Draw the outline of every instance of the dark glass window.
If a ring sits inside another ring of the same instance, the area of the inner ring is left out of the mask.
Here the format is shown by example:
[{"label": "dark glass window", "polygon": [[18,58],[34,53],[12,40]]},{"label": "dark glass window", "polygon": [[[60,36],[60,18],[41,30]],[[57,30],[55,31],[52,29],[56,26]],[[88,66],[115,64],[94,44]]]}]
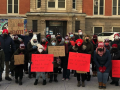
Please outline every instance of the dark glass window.
[{"label": "dark glass window", "polygon": [[32,20],[32,28],[33,32],[37,32],[37,20]]},{"label": "dark glass window", "polygon": [[98,35],[98,34],[102,32],[102,27],[94,27],[94,34]]},{"label": "dark glass window", "polygon": [[78,31],[80,28],[80,21],[75,21],[75,32],[79,32]]}]

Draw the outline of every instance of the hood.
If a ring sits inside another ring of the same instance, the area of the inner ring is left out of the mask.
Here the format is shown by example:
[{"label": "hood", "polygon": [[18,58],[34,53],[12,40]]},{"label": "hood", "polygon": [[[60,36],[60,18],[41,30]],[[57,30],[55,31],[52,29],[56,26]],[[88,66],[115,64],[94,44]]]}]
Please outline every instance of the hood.
[{"label": "hood", "polygon": [[37,35],[35,33],[30,41],[32,46],[37,46],[38,42],[38,39],[36,44],[35,42],[34,44],[33,40],[36,39],[37,39]]},{"label": "hood", "polygon": [[85,39],[85,37],[89,37],[89,43],[91,40],[91,36],[89,35],[85,35],[83,36],[83,40],[86,44],[87,43]]}]

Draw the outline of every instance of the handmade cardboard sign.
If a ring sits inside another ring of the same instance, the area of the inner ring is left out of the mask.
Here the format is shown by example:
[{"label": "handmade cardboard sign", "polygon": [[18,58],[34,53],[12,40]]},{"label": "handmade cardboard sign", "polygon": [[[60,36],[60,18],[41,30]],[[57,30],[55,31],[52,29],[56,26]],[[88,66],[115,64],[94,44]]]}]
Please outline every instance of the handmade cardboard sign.
[{"label": "handmade cardboard sign", "polygon": [[55,56],[53,57],[65,56],[65,46],[48,46],[48,54],[53,54]]},{"label": "handmade cardboard sign", "polygon": [[112,60],[112,77],[120,78],[120,60]]},{"label": "handmade cardboard sign", "polygon": [[77,70],[75,71],[89,72],[90,70],[90,65],[91,55],[89,54],[78,53],[70,52],[69,55],[68,65],[68,69]]},{"label": "handmade cardboard sign", "polygon": [[8,31],[12,34],[24,34],[24,19],[8,19]]},{"label": "handmade cardboard sign", "polygon": [[16,65],[24,64],[24,55],[14,55],[14,62],[15,60],[14,65]]},{"label": "handmade cardboard sign", "polygon": [[32,54],[32,58],[31,62],[32,60],[31,68],[31,72],[53,72],[53,63],[52,65],[53,59],[53,55],[51,54]]}]

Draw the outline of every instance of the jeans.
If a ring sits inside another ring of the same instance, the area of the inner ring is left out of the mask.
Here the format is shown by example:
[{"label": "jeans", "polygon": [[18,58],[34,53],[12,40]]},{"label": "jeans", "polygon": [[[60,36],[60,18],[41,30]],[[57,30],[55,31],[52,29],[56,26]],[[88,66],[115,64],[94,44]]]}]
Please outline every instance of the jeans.
[{"label": "jeans", "polygon": [[109,73],[102,73],[98,71],[97,73],[98,81],[99,82],[101,82],[105,84],[107,83]]},{"label": "jeans", "polygon": [[70,70],[66,68],[63,68],[63,78],[68,79],[69,79],[70,74]]},{"label": "jeans", "polygon": [[46,80],[45,72],[36,72],[36,79],[39,79],[40,75],[42,76],[43,80]]}]

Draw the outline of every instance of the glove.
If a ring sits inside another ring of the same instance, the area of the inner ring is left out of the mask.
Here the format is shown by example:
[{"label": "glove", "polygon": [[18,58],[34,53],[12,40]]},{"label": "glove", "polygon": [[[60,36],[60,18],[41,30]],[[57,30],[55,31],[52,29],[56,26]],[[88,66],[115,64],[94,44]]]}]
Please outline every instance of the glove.
[{"label": "glove", "polygon": [[34,49],[35,49],[38,47],[36,46],[31,47]]},{"label": "glove", "polygon": [[102,69],[103,71],[102,70],[103,74],[106,70],[106,67],[104,65]]},{"label": "glove", "polygon": [[102,74],[103,72],[102,68],[103,69],[104,68],[100,67],[99,66],[99,70]]}]

